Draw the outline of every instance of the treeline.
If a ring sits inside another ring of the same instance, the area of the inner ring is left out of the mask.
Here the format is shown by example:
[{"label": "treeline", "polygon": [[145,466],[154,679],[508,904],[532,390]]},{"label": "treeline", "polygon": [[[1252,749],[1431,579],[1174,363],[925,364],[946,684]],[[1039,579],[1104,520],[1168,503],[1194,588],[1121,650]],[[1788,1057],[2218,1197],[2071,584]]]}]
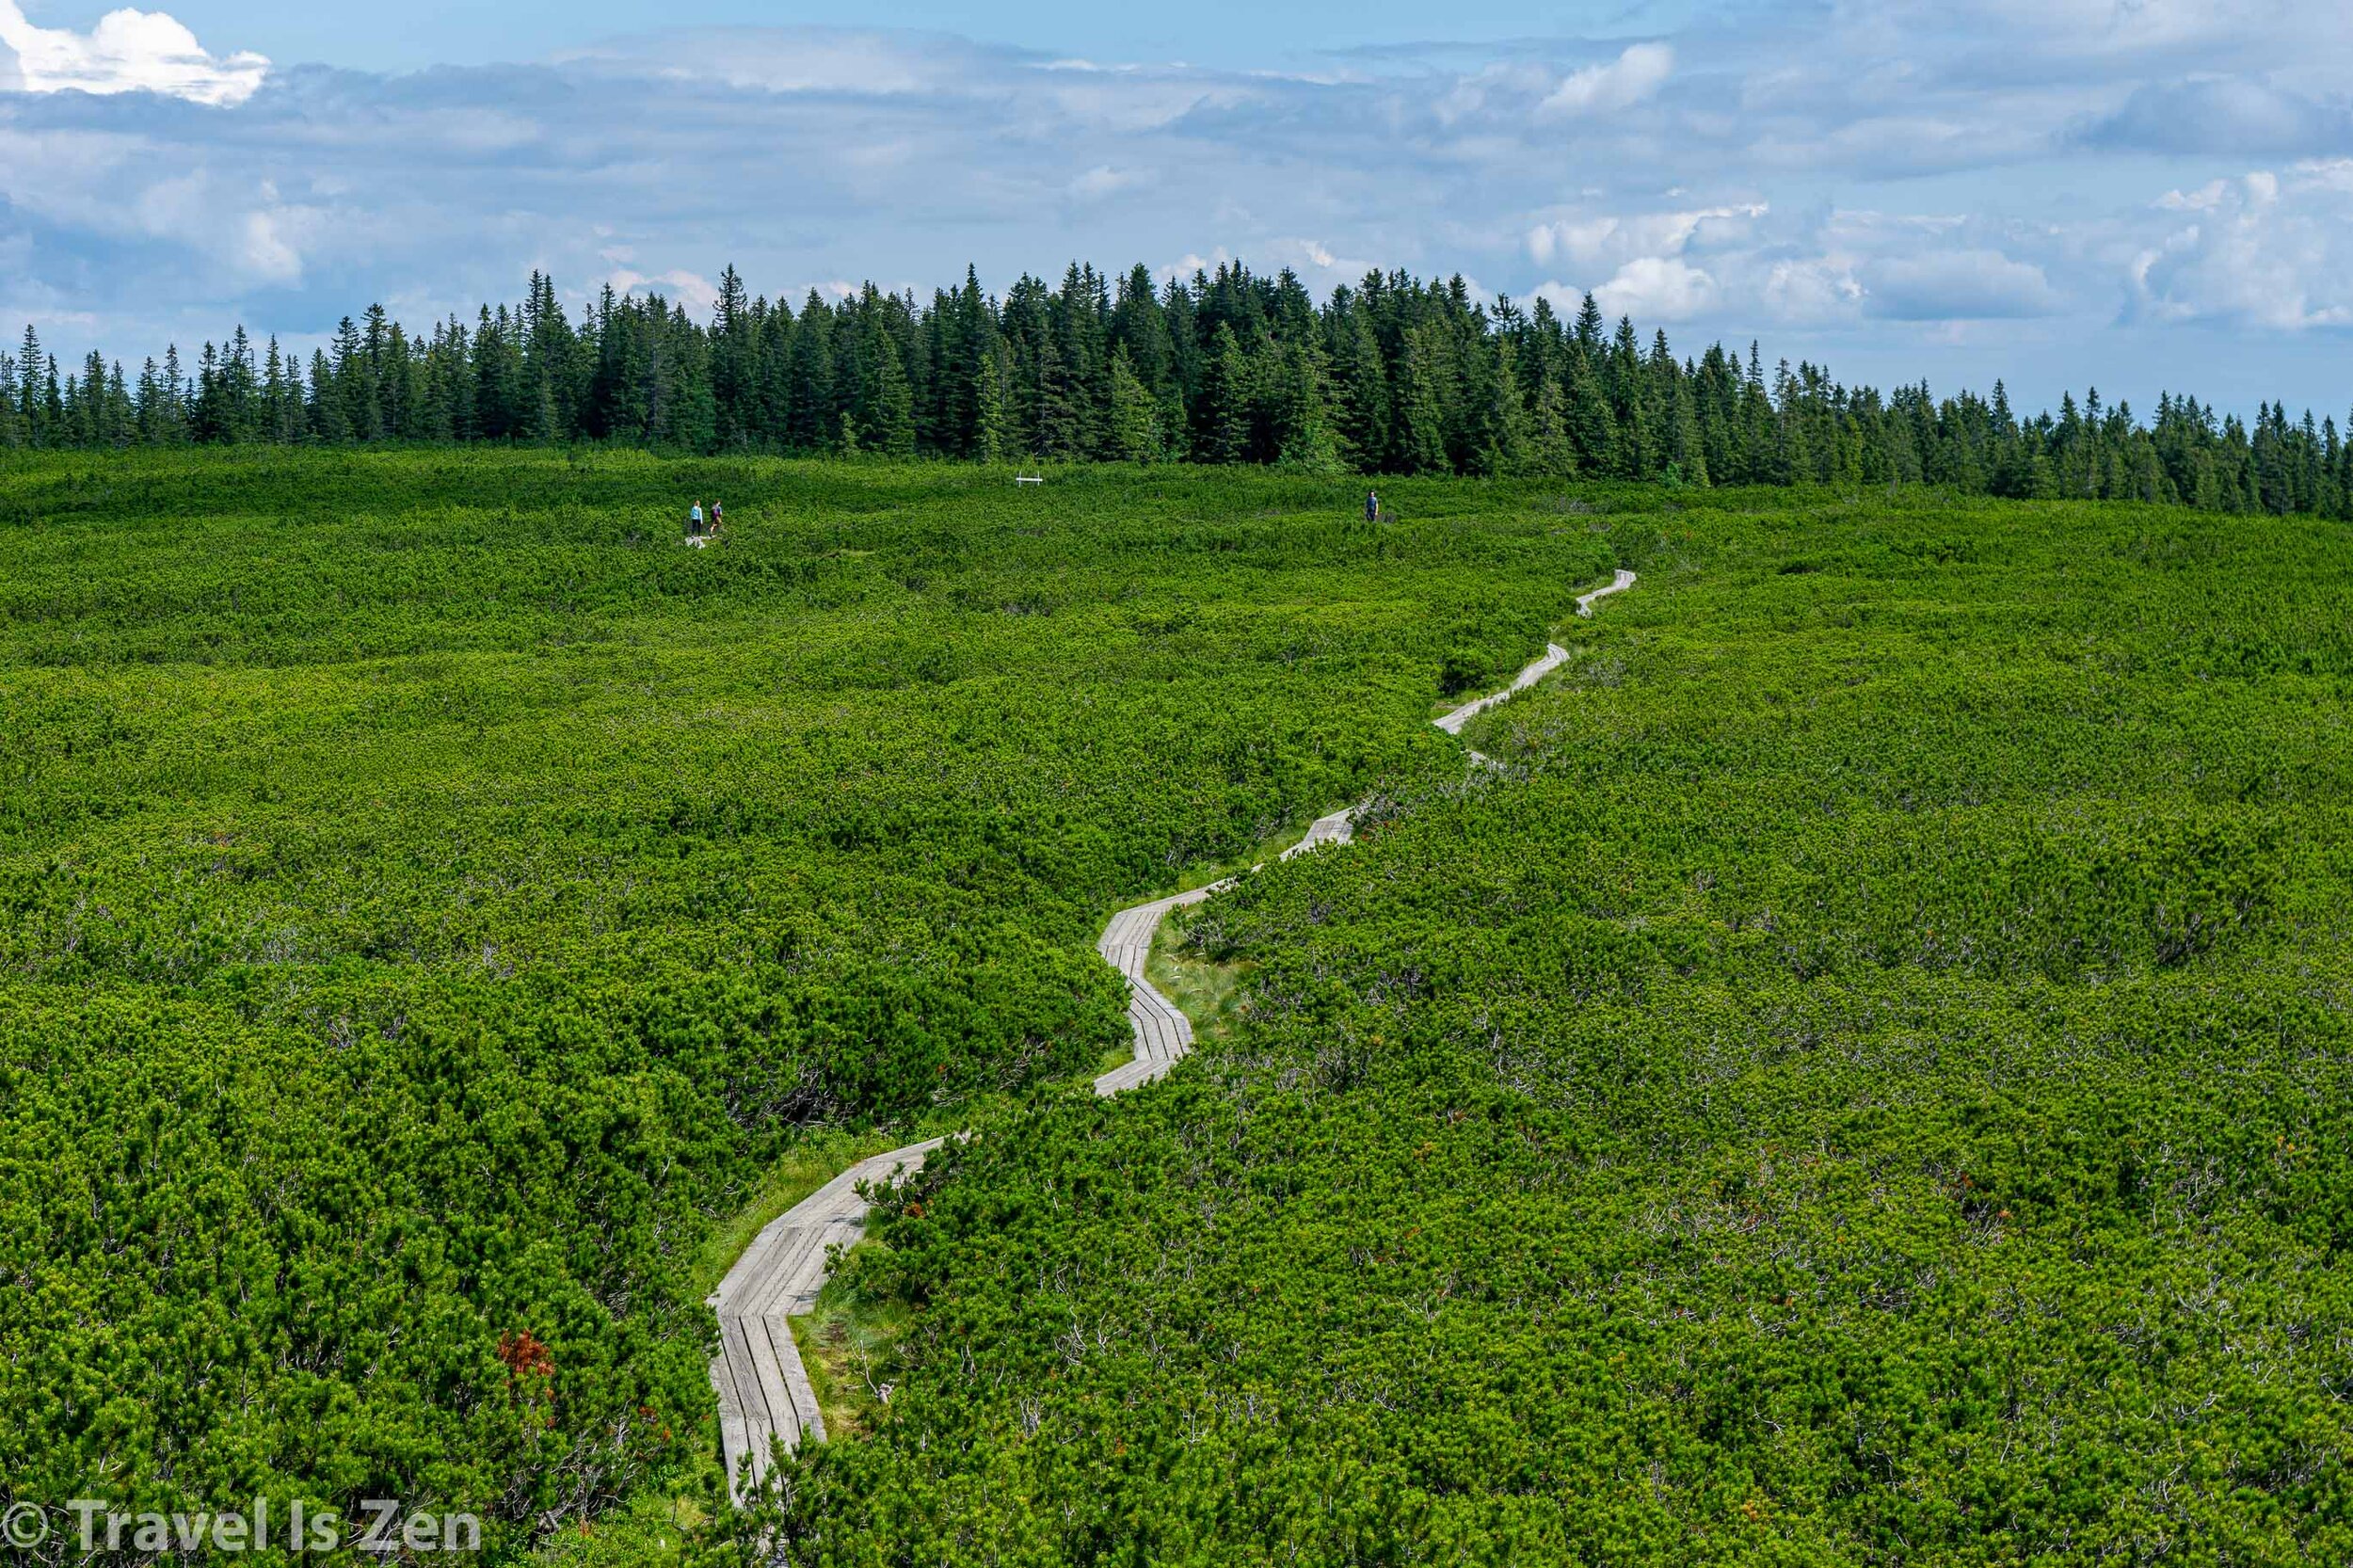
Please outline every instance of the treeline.
[{"label": "treeline", "polygon": [[1662,330],[1644,343],[1627,318],[1609,328],[1590,295],[1571,322],[1545,302],[1480,304],[1464,283],[1373,273],[1319,304],[1290,271],[1265,278],[1235,264],[1160,287],[1142,264],[1118,280],[1074,264],[1058,288],[1025,275],[1001,299],[984,293],[974,274],[925,303],[869,286],[835,303],[812,291],[799,308],[752,296],[729,267],[707,326],[672,299],[604,292],[574,322],[549,280],[535,272],[525,299],[412,333],[375,305],[304,361],[239,329],[187,366],[174,347],[132,376],[96,353],[64,373],[29,326],[15,356],[0,355],[0,446],[94,448],[171,443],[603,442],[707,453],[732,450],[1001,460],[1253,463],[1374,473],[1531,474],[1690,484],[1941,485],[1975,494],[2168,500],[2214,510],[2353,514],[2353,448],[2334,424],[2267,405],[2251,425],[2185,397],[2161,396],[2153,423],[2092,393],[2029,419],[2013,413],[2004,390],[1937,399],[1926,386],[1847,388],[1811,363],[1765,369],[1756,346],[1677,359]]}]

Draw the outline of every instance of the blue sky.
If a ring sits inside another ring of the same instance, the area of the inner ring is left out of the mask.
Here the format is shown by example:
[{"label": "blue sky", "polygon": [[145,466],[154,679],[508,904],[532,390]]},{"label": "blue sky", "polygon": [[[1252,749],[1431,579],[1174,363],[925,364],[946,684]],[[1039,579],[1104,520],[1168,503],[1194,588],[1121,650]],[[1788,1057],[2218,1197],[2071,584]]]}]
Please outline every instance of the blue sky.
[{"label": "blue sky", "polygon": [[2145,407],[2161,388],[2189,389],[2237,410],[2273,394],[2343,415],[2353,397],[2353,16],[2267,0],[1881,0],[1874,4],[1427,5],[1106,7],[1056,1],[977,10],[921,0],[866,6],[853,27],[811,8],[701,0],[351,7],[284,0],[178,0],[168,15],[53,0],[0,0],[0,330],[30,318],[60,355],[94,346],[127,359],[247,327],[306,345],[374,298],[412,323],[516,294],[536,265],[576,303],[608,283],[700,300],[729,260],[763,293],[945,283],[973,262],[991,287],[1076,258],[1179,271],[1225,257],[1295,270],[1320,290],[1377,266],[1465,275],[1482,295],[1598,296],[1690,349],[1719,336],[1862,380],[1986,387],[1999,375],[2030,406],[2089,384]]},{"label": "blue sky", "polygon": [[[776,5],[739,0],[680,8],[632,0],[504,0],[495,7],[466,0],[421,0],[367,9],[292,0],[195,0],[171,7],[174,17],[207,39],[217,37],[277,59],[392,71],[534,60],[592,39],[655,33],[679,25],[781,27],[841,25],[845,9],[838,5]],[[1307,66],[1333,51],[1420,42],[1430,34],[1433,8],[1426,0],[1389,0],[1270,6],[1259,0],[1193,0],[1181,6],[1109,6],[1098,0],[1041,0],[985,8],[936,0],[871,0],[856,9],[859,25],[876,29],[947,32],[1063,54],[1253,69]],[[1515,0],[1479,7],[1477,16],[1449,18],[1449,37],[1456,41],[1496,42],[1534,36],[1641,34],[1680,24],[1695,11],[1686,0],[1568,5]],[[36,4],[24,8],[43,24],[88,29],[110,8],[107,4]]]}]

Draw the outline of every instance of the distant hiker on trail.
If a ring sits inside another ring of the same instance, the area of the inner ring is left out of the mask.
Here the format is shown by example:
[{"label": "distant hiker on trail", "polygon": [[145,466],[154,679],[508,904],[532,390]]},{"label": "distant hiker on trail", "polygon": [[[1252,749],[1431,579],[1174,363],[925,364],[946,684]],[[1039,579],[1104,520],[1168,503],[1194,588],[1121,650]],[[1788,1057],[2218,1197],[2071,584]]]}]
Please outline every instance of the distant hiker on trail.
[{"label": "distant hiker on trail", "polygon": [[710,518],[710,533],[713,537],[720,534],[722,522],[722,511],[720,504],[714,501],[711,507]]},{"label": "distant hiker on trail", "polygon": [[703,534],[704,515],[700,502],[696,501],[692,505],[688,519],[688,536],[698,536]]},{"label": "distant hiker on trail", "polygon": [[1365,520],[1369,522],[1378,522],[1380,516],[1380,504],[1376,493],[1369,489],[1365,500],[1364,508]]}]

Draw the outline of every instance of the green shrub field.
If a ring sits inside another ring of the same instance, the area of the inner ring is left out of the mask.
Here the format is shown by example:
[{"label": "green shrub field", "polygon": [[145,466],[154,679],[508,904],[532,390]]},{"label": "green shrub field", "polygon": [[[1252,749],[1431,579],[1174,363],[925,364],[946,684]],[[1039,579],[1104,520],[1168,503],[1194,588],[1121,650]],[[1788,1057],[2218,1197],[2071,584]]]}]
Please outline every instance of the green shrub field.
[{"label": "green shrub field", "polygon": [[2215,524],[2175,510],[1750,496],[1609,511],[1607,539],[1641,584],[1562,632],[1571,664],[1465,733],[1498,770],[1418,752],[1385,775],[1358,843],[1270,868],[1173,922],[1176,960],[1235,967],[1249,1006],[1165,1084],[1105,1105],[1073,1095],[1027,1108],[934,1162],[835,1288],[913,1309],[895,1395],[869,1440],[810,1452],[791,1476],[784,1533],[793,1563],[2341,1563],[2353,1554],[2353,555],[2342,526],[2301,520]]},{"label": "green shrub field", "polygon": [[[2345,1562],[2353,1553],[2353,552],[2343,522],[1876,489],[1710,489],[1434,479],[1383,483],[1390,523],[1359,521],[1360,486],[1274,470],[1074,467],[1017,488],[1008,468],[478,449],[0,454],[0,1495],[167,1509],[381,1496],[483,1512],[490,1561],[567,1553],[687,1496],[712,1509],[712,1250],[824,1151],[970,1127],[877,1216],[828,1293],[829,1320],[885,1326],[856,1436],[803,1450],[762,1513],[691,1531],[700,1554],[817,1564]],[[1111,909],[1257,856],[1317,813],[1367,798],[1358,841],[1269,866],[1169,922],[1167,962],[1223,1014],[1166,1081],[1102,1102],[1083,1081],[1126,1035],[1119,980],[1092,949]],[[1552,635],[1570,662],[1465,733],[1492,769],[1426,722],[1444,699],[1500,684]],[[694,496],[727,504],[728,536],[690,551],[675,520]],[[1641,581],[1578,621],[1570,601],[1618,565]]]},{"label": "green shrub field", "polygon": [[[706,1244],[795,1144],[822,1128],[956,1126],[1095,1065],[1125,1034],[1121,982],[1091,951],[1102,914],[1451,748],[1423,722],[1445,668],[1466,683],[1508,675],[1609,559],[1603,539],[1550,499],[1437,483],[1400,495],[1407,521],[1370,529],[1347,487],[1262,474],[1173,479],[1102,469],[1016,488],[1009,471],[448,452],[16,456],[0,474],[0,1494],[167,1510],[268,1496],[335,1503],[376,1496],[481,1508],[498,1551],[710,1464]],[[728,536],[687,550],[675,520],[691,494],[726,502]]]}]

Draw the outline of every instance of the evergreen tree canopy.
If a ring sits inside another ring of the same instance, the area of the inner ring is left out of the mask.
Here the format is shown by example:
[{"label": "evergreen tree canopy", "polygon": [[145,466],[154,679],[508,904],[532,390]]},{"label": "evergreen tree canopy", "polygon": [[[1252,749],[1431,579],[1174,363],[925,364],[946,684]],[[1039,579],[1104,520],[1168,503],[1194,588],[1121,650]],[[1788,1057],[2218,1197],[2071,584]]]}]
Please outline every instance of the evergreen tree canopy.
[{"label": "evergreen tree canopy", "polygon": [[1577,475],[1701,485],[1937,485],[1968,494],[2135,499],[2229,511],[2353,513],[2353,446],[2334,422],[2269,403],[2248,424],[2167,392],[2147,424],[2094,390],[2034,419],[2014,412],[2006,385],[1938,399],[1926,386],[1846,388],[1810,362],[1766,373],[1757,344],[1678,360],[1664,334],[1607,323],[1590,296],[1566,321],[1547,302],[1480,304],[1460,276],[1438,281],[1377,271],[1318,304],[1292,273],[1263,278],[1238,262],[1160,284],[1140,264],[1117,276],[1074,262],[1057,285],[1029,275],[992,297],[973,271],[926,302],[868,287],[834,302],[811,291],[799,310],[755,295],[729,266],[706,323],[664,296],[601,293],[573,318],[548,276],[534,272],[521,299],[410,331],[377,304],[342,321],[307,363],[272,339],[259,348],[243,327],[199,349],[190,376],[175,344],[133,374],[93,353],[64,372],[31,325],[0,359],[0,448],[342,442],[607,442],[705,453],[726,450],[817,455],[862,449],[895,457],[1273,463],[1368,472]]}]

